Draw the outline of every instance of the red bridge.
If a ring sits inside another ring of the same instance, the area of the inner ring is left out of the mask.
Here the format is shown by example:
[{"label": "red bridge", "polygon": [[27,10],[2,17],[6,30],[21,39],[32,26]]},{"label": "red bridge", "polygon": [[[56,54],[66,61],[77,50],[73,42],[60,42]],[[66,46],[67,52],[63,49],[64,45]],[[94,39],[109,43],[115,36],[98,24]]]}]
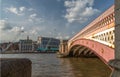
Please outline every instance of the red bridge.
[{"label": "red bridge", "polygon": [[97,55],[101,60],[103,60],[106,64],[109,60],[114,59],[114,38],[115,40],[114,33],[115,24],[114,13],[114,5],[112,6],[97,18],[93,21],[77,34],[69,40],[67,42],[65,41],[61,43],[60,48],[60,53],[68,56],[84,56],[95,55],[93,54]]}]

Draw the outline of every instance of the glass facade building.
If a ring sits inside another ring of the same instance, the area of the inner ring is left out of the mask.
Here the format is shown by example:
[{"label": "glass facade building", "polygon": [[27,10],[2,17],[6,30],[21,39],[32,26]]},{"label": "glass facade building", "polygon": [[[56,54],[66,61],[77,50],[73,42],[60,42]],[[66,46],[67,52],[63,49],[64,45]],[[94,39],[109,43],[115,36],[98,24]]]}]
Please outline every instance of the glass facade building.
[{"label": "glass facade building", "polygon": [[59,48],[60,40],[58,39],[46,37],[38,37],[37,44],[38,42],[38,50],[42,49],[41,50],[41,51],[44,50],[49,50],[47,51],[51,50],[49,51],[54,50],[58,50]]}]

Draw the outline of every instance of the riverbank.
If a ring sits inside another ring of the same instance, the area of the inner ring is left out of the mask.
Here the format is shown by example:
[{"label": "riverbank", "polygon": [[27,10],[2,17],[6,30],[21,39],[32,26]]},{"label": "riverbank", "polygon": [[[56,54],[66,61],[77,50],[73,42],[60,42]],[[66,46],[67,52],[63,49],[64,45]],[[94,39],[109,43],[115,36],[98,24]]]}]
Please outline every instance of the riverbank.
[{"label": "riverbank", "polygon": [[23,52],[20,51],[18,52],[0,52],[0,54],[27,54],[32,53],[30,54],[35,53],[39,53],[37,54],[42,53],[50,53],[48,54],[53,53],[58,53],[56,52],[51,51],[47,52],[39,52],[35,51],[31,52],[25,52],[21,51]]}]

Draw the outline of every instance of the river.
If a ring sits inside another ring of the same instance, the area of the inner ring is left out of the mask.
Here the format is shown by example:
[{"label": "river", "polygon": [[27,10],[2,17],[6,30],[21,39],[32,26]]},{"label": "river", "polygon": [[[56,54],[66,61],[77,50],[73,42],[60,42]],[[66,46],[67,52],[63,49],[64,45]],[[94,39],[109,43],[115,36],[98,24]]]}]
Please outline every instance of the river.
[{"label": "river", "polygon": [[57,59],[56,54],[44,53],[30,54],[26,53],[28,54],[0,54],[1,57],[4,58],[29,58],[32,62],[32,77],[109,77],[111,72],[111,71],[108,67],[108,66],[103,63],[100,59],[96,58],[58,58]]}]

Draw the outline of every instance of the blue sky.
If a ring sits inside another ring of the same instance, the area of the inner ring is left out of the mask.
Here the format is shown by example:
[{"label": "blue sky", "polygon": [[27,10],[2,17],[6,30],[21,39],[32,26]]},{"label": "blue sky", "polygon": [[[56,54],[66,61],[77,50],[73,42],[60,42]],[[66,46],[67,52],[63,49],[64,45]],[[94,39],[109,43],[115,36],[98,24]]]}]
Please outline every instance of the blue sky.
[{"label": "blue sky", "polygon": [[26,38],[27,35],[29,35],[31,39],[36,40],[38,36],[53,37],[63,39],[67,39],[72,37],[73,36],[82,29],[88,24],[102,13],[107,9],[114,4],[114,0],[0,0],[0,30],[1,36],[0,40],[3,41],[13,41]]}]

